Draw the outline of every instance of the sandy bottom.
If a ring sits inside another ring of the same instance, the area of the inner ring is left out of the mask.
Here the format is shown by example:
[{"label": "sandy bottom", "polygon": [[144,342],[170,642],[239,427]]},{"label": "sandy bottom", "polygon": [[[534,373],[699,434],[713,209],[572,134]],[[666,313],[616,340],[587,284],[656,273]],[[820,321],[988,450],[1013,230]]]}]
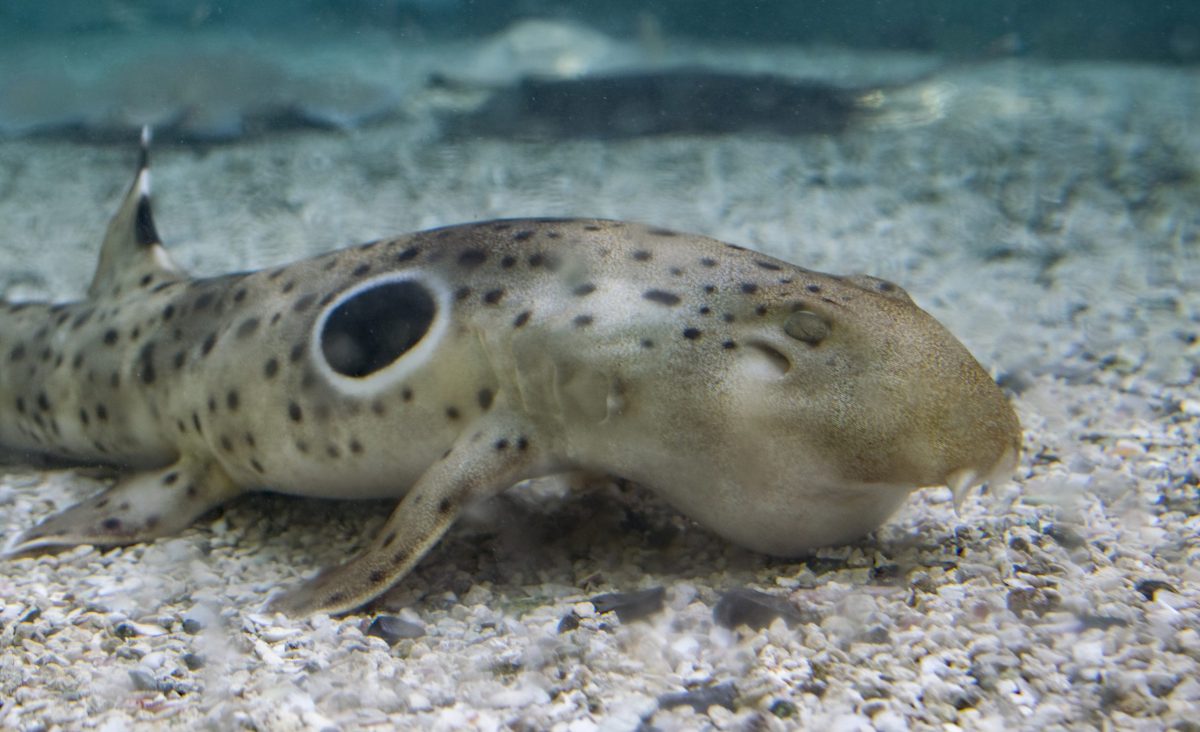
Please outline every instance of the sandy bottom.
[{"label": "sandy bottom", "polygon": [[[1200,706],[1200,394],[1192,382],[1200,368],[1200,134],[1200,78],[1185,69],[1008,62],[946,71],[923,84],[889,93],[881,117],[834,139],[673,139],[547,144],[442,140],[419,104],[396,121],[347,134],[293,133],[219,147],[157,149],[154,172],[158,226],[179,262],[201,275],[278,263],[348,244],[430,226],[498,216],[593,215],[646,221],[745,244],[810,268],[843,273],[863,271],[895,280],[954,331],[1011,391],[1026,430],[1024,455],[1014,481],[970,494],[957,513],[946,489],[919,491],[897,516],[869,539],[793,563],[739,550],[684,520],[640,489],[604,484],[569,493],[554,484],[516,492],[476,509],[383,602],[387,631],[368,635],[372,616],[288,620],[261,610],[270,593],[347,556],[370,537],[391,506],[307,501],[263,495],[240,500],[177,537],[102,553],[88,548],[0,563],[0,728],[23,730],[94,728],[337,729],[405,727],[502,729],[914,729],[1197,728]],[[86,287],[105,223],[130,175],[134,150],[26,140],[0,146],[0,286],[9,298],[74,298]],[[104,485],[94,474],[10,463],[0,468],[0,528],[6,538]],[[595,596],[664,587],[661,602],[617,615]],[[735,593],[748,587],[788,601],[781,608]]]}]

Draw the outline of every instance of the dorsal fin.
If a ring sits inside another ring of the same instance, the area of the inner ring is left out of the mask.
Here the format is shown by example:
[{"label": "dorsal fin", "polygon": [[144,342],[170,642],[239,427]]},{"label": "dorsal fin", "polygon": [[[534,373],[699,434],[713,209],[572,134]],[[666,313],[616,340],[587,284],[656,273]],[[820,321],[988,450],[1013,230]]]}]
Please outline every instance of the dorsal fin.
[{"label": "dorsal fin", "polygon": [[153,220],[149,195],[150,191],[149,150],[150,132],[147,126],[142,131],[139,165],[133,182],[109,224],[102,247],[98,265],[88,292],[89,298],[115,297],[138,288],[184,279],[186,275],[176,266],[163,247]]}]

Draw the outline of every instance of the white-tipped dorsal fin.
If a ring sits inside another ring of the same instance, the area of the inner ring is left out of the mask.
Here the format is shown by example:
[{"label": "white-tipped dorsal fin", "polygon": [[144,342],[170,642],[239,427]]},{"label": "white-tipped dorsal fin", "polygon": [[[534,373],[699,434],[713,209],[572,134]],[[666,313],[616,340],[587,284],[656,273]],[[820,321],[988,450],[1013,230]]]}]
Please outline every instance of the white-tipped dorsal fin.
[{"label": "white-tipped dorsal fin", "polygon": [[88,292],[90,298],[116,297],[138,289],[184,279],[185,275],[173,262],[163,247],[153,220],[150,201],[150,185],[149,154],[150,132],[147,126],[142,131],[139,165],[133,182],[109,224],[102,247],[98,265]]}]

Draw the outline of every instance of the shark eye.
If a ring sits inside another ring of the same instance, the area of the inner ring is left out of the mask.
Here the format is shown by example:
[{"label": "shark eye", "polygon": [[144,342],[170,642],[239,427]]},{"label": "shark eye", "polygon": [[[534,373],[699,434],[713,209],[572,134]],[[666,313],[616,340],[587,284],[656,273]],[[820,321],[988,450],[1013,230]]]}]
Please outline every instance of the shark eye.
[{"label": "shark eye", "polygon": [[415,346],[429,330],[437,308],[434,298],[425,286],[413,280],[400,280],[381,283],[354,293],[337,304],[330,310],[319,333],[320,351],[328,365],[335,373],[352,378],[366,377],[390,365]]},{"label": "shark eye", "polygon": [[790,314],[784,324],[784,331],[793,338],[813,346],[818,345],[828,337],[831,331],[830,326],[825,320],[815,313],[805,310],[799,310]]}]

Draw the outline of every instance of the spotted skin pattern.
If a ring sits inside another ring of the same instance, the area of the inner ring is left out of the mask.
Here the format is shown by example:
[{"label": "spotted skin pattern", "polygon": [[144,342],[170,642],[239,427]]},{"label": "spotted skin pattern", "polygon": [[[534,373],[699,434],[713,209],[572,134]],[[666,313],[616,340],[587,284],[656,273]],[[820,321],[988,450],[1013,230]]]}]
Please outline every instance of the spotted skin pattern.
[{"label": "spotted skin pattern", "polygon": [[122,545],[181,531],[202,513],[245,491],[261,489],[313,497],[400,499],[371,545],[347,563],[272,599],[271,608],[294,614],[351,611],[378,596],[406,575],[467,506],[529,478],[573,471],[610,474],[639,482],[717,534],[758,551],[786,556],[860,537],[882,523],[915,487],[946,484],[958,490],[1011,472],[1021,436],[1016,416],[995,383],[959,342],[894,284],[868,276],[829,276],[712,239],[619,221],[541,219],[492,221],[444,228],[369,243],[277,268],[197,280],[178,270],[161,245],[149,206],[145,154],[136,179],[109,227],[88,299],[66,304],[0,303],[0,446],[82,461],[114,464],[123,472],[115,487],[45,520],[12,542],[12,554],[79,544]]}]

